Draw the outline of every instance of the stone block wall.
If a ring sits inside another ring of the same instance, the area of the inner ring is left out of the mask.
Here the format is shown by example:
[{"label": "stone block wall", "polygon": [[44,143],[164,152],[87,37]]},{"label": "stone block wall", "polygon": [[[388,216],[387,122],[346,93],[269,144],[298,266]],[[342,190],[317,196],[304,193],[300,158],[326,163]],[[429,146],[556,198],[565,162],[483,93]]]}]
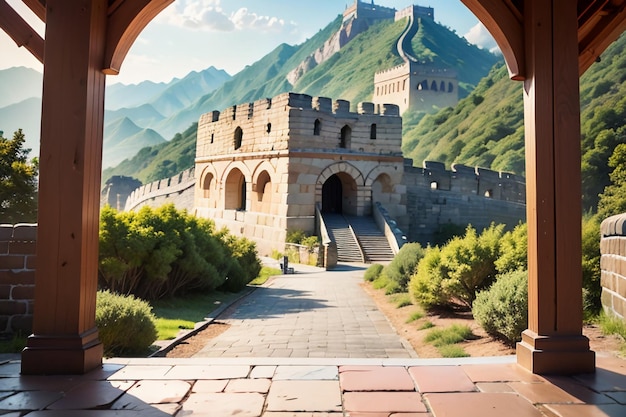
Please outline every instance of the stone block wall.
[{"label": "stone block wall", "polygon": [[601,277],[602,293],[601,297],[604,310],[608,313],[626,320],[626,213],[610,217],[604,220],[601,225],[601,240],[600,244],[601,258]]},{"label": "stone block wall", "polygon": [[18,224],[14,225],[0,224],[0,335],[7,335],[19,333],[27,337],[32,331],[32,324],[34,300],[35,278],[36,244],[37,224]]}]

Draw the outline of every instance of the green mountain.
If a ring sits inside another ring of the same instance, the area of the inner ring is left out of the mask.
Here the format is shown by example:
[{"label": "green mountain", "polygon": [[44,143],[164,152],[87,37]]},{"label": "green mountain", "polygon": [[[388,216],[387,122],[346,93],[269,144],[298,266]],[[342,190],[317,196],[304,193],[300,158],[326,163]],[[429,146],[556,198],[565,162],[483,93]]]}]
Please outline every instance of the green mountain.
[{"label": "green mountain", "polygon": [[446,108],[435,114],[425,116],[418,124],[411,123],[412,115],[405,119],[403,138],[403,152],[405,157],[413,159],[415,165],[421,165],[424,160],[444,162],[447,166],[454,162],[523,174],[524,170],[523,115],[522,83],[510,81],[505,65],[499,63],[478,85],[474,91],[454,108]]},{"label": "green mountain", "polygon": [[[403,151],[405,156],[413,159],[415,165],[421,165],[424,160],[474,165],[525,175],[523,97],[522,84],[509,80],[505,65],[499,64],[479,84],[474,91],[454,108],[443,109],[439,113],[426,116],[416,125],[411,123],[411,116],[405,119],[405,129],[403,139]],[[580,79],[580,87],[583,193],[583,204],[586,209],[594,210],[597,204],[598,196],[609,182],[607,161],[617,144],[626,142],[626,34],[622,36],[604,52],[600,61],[593,64]]]},{"label": "green mountain", "polygon": [[[353,109],[359,102],[372,100],[374,72],[395,66],[403,62],[396,50],[396,42],[406,26],[406,21],[385,21],[375,24],[356,36],[335,54],[306,73],[292,86],[287,80],[287,75],[323,46],[328,39],[341,28],[342,19],[340,15],[332,23],[299,46],[281,45],[257,62],[247,67],[215,91],[203,97],[192,105],[159,123],[154,130],[175,134],[174,127],[186,123],[191,126],[176,141],[142,151],[133,159],[103,173],[103,181],[114,175],[134,176],[144,183],[173,175],[194,165],[189,155],[195,153],[195,130],[194,125],[201,114],[214,110],[222,110],[230,106],[280,94],[289,91],[352,101]],[[498,59],[496,56],[469,43],[446,28],[435,23],[424,20],[412,41],[413,50],[420,60],[452,67],[457,71],[461,85],[468,91],[484,76]],[[182,141],[187,141],[188,150],[182,146]],[[162,153],[168,157],[156,156]],[[412,124],[418,123],[415,117]]]}]

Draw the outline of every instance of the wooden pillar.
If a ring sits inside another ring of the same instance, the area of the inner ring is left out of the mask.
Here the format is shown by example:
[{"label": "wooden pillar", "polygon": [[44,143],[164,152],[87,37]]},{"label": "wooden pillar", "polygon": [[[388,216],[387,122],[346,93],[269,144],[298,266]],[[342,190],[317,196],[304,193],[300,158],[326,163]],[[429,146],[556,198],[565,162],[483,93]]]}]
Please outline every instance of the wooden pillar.
[{"label": "wooden pillar", "polygon": [[526,80],[524,84],[528,239],[529,305],[529,325],[517,347],[517,362],[536,374],[593,372],[595,368],[595,353],[589,349],[588,339],[582,335],[581,202],[579,79],[577,29],[577,3],[570,0],[526,0],[524,14],[526,38]]},{"label": "wooden pillar", "polygon": [[46,5],[46,24],[40,164],[39,203],[35,303],[33,331],[22,354],[22,374],[81,374],[100,366],[102,362],[102,348],[95,325],[95,308],[97,284],[99,203],[103,129],[105,77],[102,71],[106,34],[107,0],[47,0]]}]

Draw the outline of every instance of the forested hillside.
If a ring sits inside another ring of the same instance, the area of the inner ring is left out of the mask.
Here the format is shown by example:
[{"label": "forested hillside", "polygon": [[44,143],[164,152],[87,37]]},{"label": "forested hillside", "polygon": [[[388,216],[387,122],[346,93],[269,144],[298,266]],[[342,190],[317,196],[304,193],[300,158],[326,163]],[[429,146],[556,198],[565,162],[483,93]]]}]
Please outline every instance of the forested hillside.
[{"label": "forested hillside", "polygon": [[[324,43],[341,26],[341,16],[300,46],[281,45],[259,61],[247,67],[214,92],[207,95],[188,108],[160,122],[159,126],[171,125],[176,126],[186,123],[192,126],[181,135],[189,149],[185,148],[180,141],[155,146],[141,151],[137,156],[115,168],[104,171],[103,181],[114,175],[131,175],[144,183],[172,175],[193,165],[193,159],[189,160],[186,156],[195,151],[195,124],[201,114],[214,110],[222,110],[230,106],[248,102],[290,91],[351,101],[354,110],[360,101],[371,101],[373,94],[374,72],[395,66],[402,62],[396,51],[396,42],[406,25],[406,21],[384,21],[376,24],[357,36],[329,59],[308,72],[292,87],[287,80],[287,74]],[[448,29],[428,20],[422,24],[412,43],[415,55],[424,61],[454,68],[459,73],[459,80],[466,95],[499,58],[488,52],[478,48],[459,37]]]},{"label": "forested hillside", "polygon": [[[413,128],[409,118],[405,118],[405,130],[403,140],[403,149],[405,156],[413,159],[415,165],[421,165],[424,160],[475,165],[524,175],[524,140],[522,83],[510,81],[504,64],[500,64],[493,69],[471,94],[454,108],[447,108],[436,114],[425,117]],[[585,209],[595,209],[599,194],[609,182],[609,168],[607,162],[617,144],[626,142],[626,56],[624,52],[626,45],[626,36],[623,35],[605,51],[600,62],[594,63],[581,78],[580,87],[581,97],[582,165],[583,185],[583,201]]]}]

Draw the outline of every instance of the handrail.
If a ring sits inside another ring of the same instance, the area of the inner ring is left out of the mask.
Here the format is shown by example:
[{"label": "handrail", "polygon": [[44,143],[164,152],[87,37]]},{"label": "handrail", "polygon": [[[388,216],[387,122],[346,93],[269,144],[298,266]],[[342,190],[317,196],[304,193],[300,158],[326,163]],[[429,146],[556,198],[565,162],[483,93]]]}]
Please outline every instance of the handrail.
[{"label": "handrail", "polygon": [[331,269],[337,265],[337,251],[336,244],[330,237],[321,213],[320,205],[318,202],[315,207],[316,225],[316,232],[320,238],[323,249],[320,254],[323,258],[323,264],[326,269]]},{"label": "handrail", "polygon": [[373,204],[373,216],[376,223],[382,230],[394,254],[397,254],[402,246],[407,242],[407,237],[397,225],[396,221],[390,217],[388,212],[379,201]]},{"label": "handrail", "polygon": [[357,247],[361,256],[362,263],[366,263],[367,261],[366,257],[361,246],[361,244],[352,226],[348,220],[342,214],[342,216],[348,225],[350,231],[357,245]]}]

